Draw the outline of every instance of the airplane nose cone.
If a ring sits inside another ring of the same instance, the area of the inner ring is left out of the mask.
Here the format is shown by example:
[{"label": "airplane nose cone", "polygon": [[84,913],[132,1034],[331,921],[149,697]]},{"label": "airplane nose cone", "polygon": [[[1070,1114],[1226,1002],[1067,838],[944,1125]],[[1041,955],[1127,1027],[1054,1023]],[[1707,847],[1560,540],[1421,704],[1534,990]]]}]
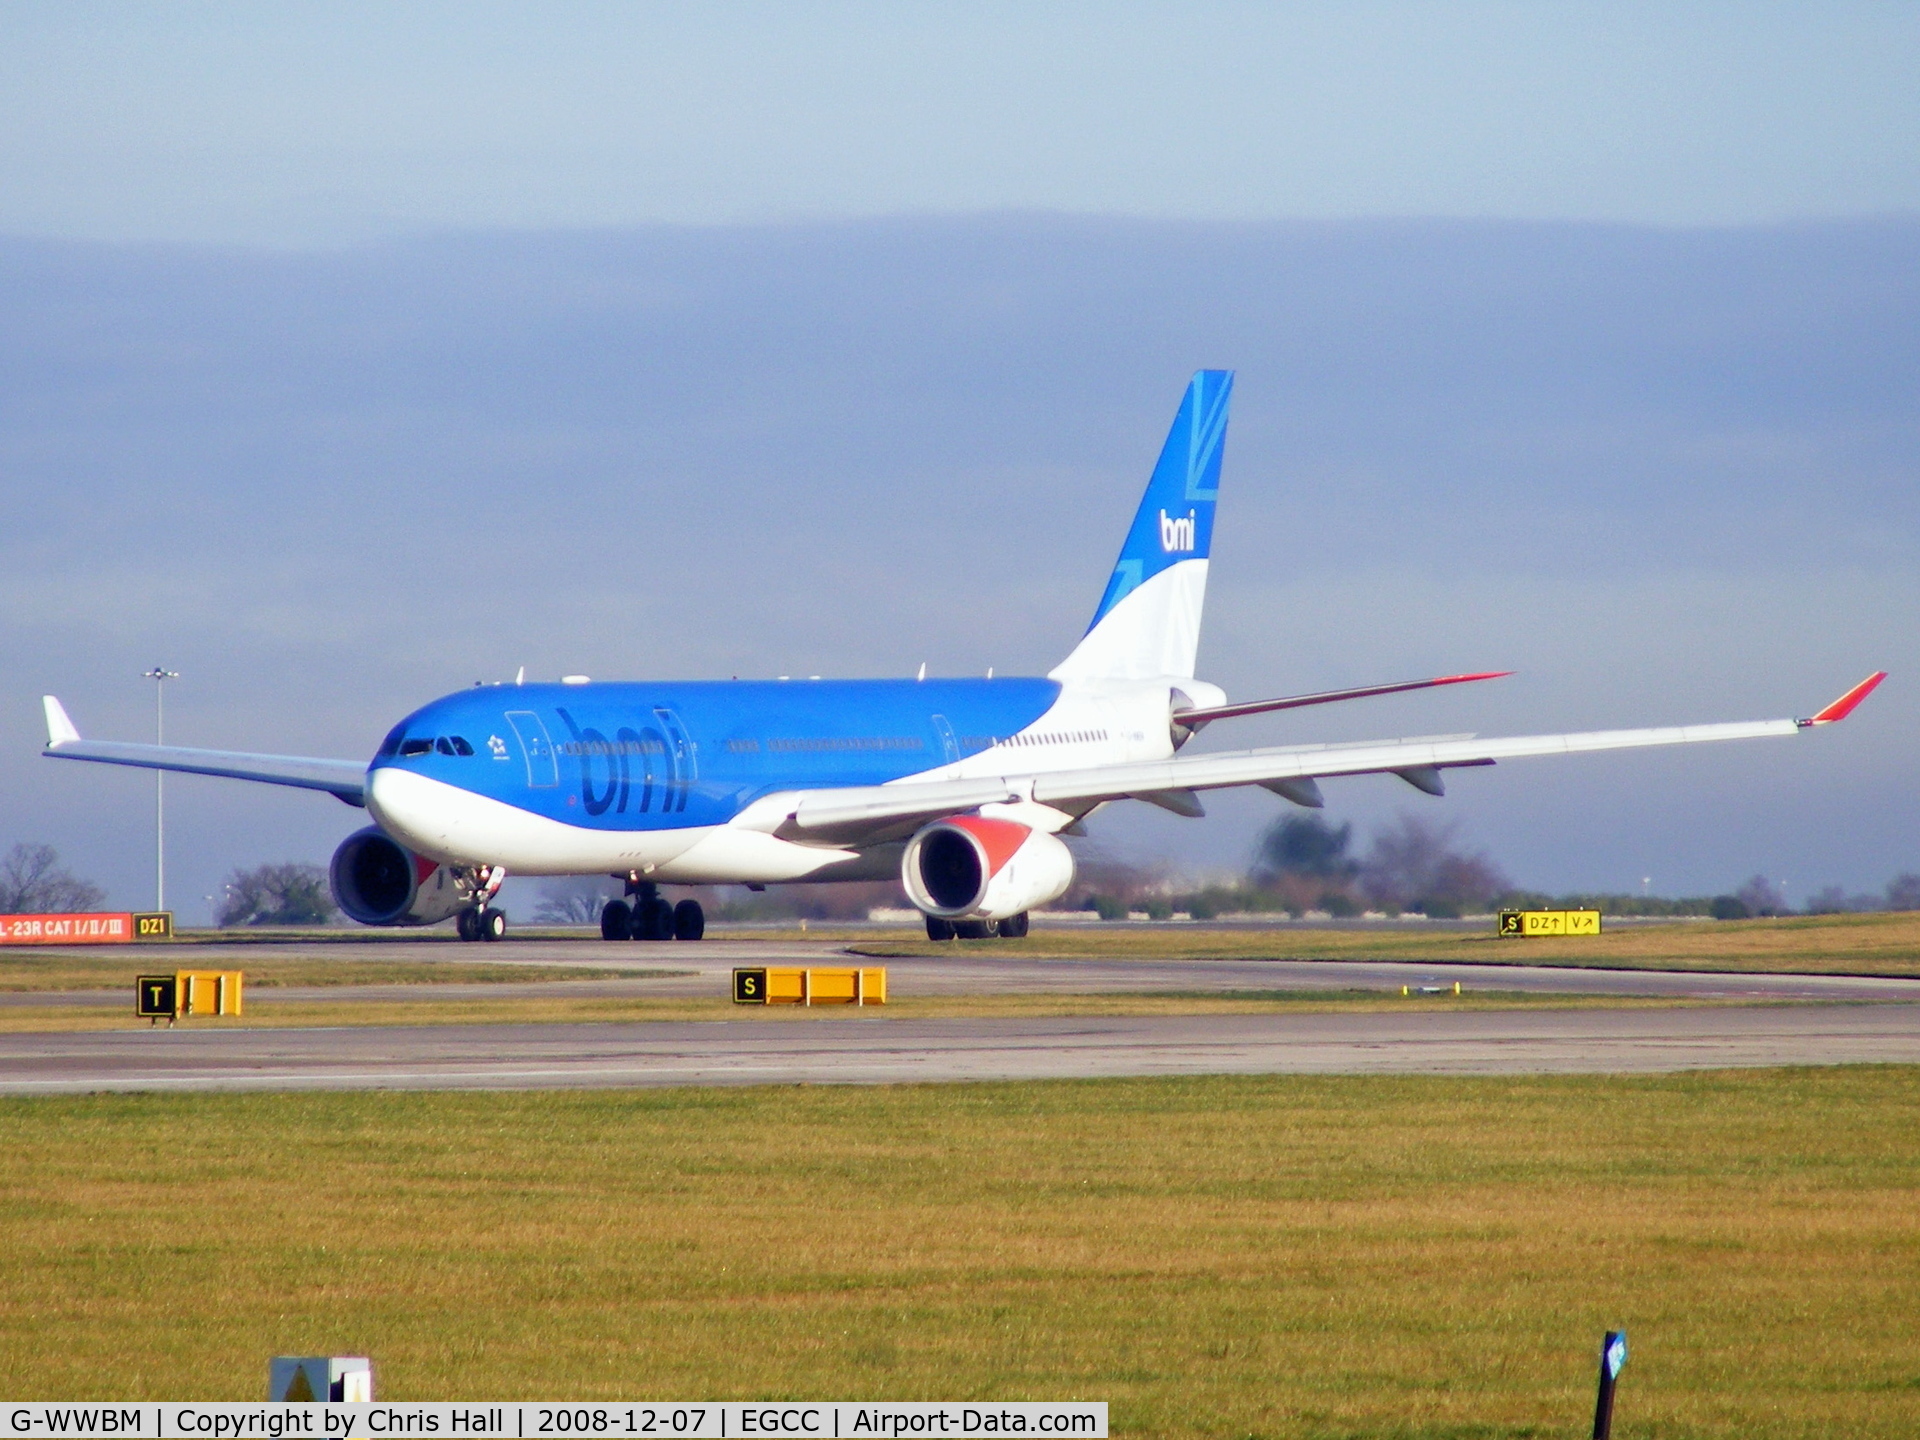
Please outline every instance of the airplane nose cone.
[{"label": "airplane nose cone", "polygon": [[365,795],[368,812],[383,831],[403,844],[424,852],[434,849],[446,837],[435,834],[433,810],[428,793],[433,783],[398,767],[384,766],[373,769],[367,779]]}]

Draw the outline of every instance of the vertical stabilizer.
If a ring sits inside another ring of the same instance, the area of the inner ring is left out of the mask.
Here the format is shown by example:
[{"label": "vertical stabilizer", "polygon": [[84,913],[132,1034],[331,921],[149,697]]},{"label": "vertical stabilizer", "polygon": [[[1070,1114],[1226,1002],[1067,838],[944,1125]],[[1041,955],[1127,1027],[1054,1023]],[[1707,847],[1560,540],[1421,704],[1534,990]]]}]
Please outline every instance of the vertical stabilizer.
[{"label": "vertical stabilizer", "polygon": [[1093,621],[1079,645],[1050,675],[1057,680],[1126,679],[1193,676],[1200,631],[1211,538],[1233,377],[1229,371],[1199,371],[1189,385]]}]

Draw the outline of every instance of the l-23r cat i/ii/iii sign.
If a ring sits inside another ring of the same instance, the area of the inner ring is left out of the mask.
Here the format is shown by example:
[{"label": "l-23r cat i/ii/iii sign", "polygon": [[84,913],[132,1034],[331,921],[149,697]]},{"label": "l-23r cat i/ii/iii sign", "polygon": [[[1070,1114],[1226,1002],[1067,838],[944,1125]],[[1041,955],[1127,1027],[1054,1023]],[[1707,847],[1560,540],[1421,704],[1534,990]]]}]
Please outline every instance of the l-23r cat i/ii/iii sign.
[{"label": "l-23r cat i/ii/iii sign", "polygon": [[119,913],[97,913],[0,915],[0,945],[115,944],[146,940],[171,939],[173,931],[171,912]]}]

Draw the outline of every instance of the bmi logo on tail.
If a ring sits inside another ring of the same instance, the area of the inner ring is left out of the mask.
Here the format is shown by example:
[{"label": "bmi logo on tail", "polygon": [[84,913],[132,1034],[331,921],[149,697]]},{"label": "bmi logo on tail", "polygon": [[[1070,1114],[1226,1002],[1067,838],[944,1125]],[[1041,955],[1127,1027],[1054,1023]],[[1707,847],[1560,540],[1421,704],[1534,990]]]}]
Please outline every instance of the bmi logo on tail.
[{"label": "bmi logo on tail", "polygon": [[1163,508],[1159,513],[1160,536],[1163,553],[1192,552],[1195,548],[1196,511],[1190,510],[1185,517],[1170,517]]}]

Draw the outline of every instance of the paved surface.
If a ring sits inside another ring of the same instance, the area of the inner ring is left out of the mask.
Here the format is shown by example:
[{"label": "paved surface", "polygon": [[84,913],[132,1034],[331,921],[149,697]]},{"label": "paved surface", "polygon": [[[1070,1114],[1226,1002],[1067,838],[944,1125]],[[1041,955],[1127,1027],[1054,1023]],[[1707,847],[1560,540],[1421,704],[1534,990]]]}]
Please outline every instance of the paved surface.
[{"label": "paved surface", "polygon": [[[1390,962],[1037,960],[1006,953],[958,951],[938,958],[885,960],[895,995],[1398,991],[1402,985],[1513,992],[1756,1002],[1646,1010],[1469,1011],[1436,1007],[1432,1012],[1099,1018],[914,1020],[838,1013],[804,1019],[739,1018],[725,1023],[525,1024],[0,1034],[0,1094],[25,1095],[117,1090],[521,1088],[752,1083],[861,1083],[1221,1073],[1414,1073],[1633,1072],[1728,1066],[1920,1061],[1920,981],[1855,977],[1692,973]],[[366,952],[368,959],[524,964],[529,983],[258,989],[255,1000],[324,1000],[334,1003],[545,996],[726,996],[734,965],[850,962],[832,943],[727,940],[692,946],[629,946],[577,941],[529,941],[482,949],[427,940],[388,942]],[[244,967],[248,952],[287,956],[298,946],[170,946],[165,967]],[[0,994],[0,1006],[96,1005],[124,994]],[[574,966],[634,968],[634,978],[563,981],[541,978]]]},{"label": "paved surface", "polygon": [[[855,959],[835,942],[728,940],[689,945],[527,940],[495,946],[472,946],[433,940],[391,940],[378,944],[177,945],[151,952],[159,969],[244,968],[250,955],[279,959],[312,954],[339,961],[502,964],[526,968],[528,985],[472,984],[253,988],[255,998],[391,1001],[524,995],[709,997],[729,995],[732,967],[769,964],[886,965],[892,992],[903,995],[1049,994],[1397,990],[1403,985],[1463,986],[1471,991],[1708,999],[1844,1001],[1920,1000],[1920,979],[1613,970],[1381,961],[1151,960],[1033,959],[1010,953],[958,948],[935,958]],[[122,991],[0,994],[0,1007],[119,1002]],[[573,968],[687,971],[632,979],[538,983],[543,973]]]},{"label": "paved surface", "polygon": [[1711,1067],[1920,1061],[1920,1004],[1735,1006],[1643,1009],[987,1020],[904,1020],[854,1017],[729,1022],[140,1031],[0,1035],[0,1094],[27,1095],[113,1090],[494,1089],[772,1083],[861,1083],[1188,1074],[1642,1072]]}]

